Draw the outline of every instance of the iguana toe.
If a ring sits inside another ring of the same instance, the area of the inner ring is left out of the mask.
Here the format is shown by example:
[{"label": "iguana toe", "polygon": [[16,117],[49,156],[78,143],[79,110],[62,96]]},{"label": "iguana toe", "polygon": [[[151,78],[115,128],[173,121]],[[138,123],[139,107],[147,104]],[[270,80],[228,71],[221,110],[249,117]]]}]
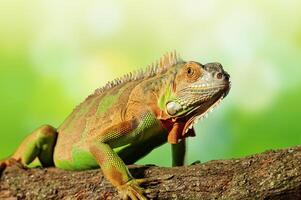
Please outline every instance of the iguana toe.
[{"label": "iguana toe", "polygon": [[6,162],[0,161],[0,176],[4,170],[5,169],[7,165]]},{"label": "iguana toe", "polygon": [[122,199],[125,200],[129,199],[129,198],[133,200],[147,200],[147,198],[143,195],[144,191],[144,189],[139,186],[140,184],[139,178],[138,180],[134,179],[130,180],[130,181],[123,185],[118,187],[119,192]]}]

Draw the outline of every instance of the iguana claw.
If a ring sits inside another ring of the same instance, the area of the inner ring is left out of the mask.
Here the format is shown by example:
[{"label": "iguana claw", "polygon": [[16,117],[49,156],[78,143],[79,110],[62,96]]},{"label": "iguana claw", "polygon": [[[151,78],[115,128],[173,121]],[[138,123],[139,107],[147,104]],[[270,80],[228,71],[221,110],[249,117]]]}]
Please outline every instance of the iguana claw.
[{"label": "iguana claw", "polygon": [[0,176],[6,167],[7,166],[6,162],[2,161],[0,161]]},{"label": "iguana claw", "polygon": [[139,186],[142,184],[150,184],[152,185],[157,184],[165,180],[171,179],[174,176],[172,175],[166,175],[159,178],[151,178],[133,179],[131,180],[125,184],[119,187],[118,188],[122,199],[126,199],[127,200],[129,198],[133,200],[145,200],[149,199],[147,198],[142,193],[147,194],[151,196],[153,196],[153,190],[149,189],[145,189]]},{"label": "iguana claw", "polygon": [[6,167],[14,165],[16,165],[20,167],[24,167],[21,163],[21,161],[19,160],[17,160],[13,158],[9,158],[5,160],[0,160],[0,175],[1,175],[3,171],[4,171]]},{"label": "iguana claw", "polygon": [[144,189],[140,187],[140,185],[143,181],[144,183],[143,179],[132,179],[125,184],[118,187],[119,192],[122,199],[124,200],[128,200],[129,198],[133,200],[147,200],[147,198],[143,195],[144,191]]}]

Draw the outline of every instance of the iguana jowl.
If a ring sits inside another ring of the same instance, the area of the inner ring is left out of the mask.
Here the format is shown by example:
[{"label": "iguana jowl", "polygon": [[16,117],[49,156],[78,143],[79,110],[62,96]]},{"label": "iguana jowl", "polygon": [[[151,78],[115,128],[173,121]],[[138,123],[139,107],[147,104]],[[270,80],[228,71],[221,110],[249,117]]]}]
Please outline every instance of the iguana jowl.
[{"label": "iguana jowl", "polygon": [[[168,142],[172,144],[173,160],[173,166],[183,165],[185,152],[185,137],[194,136],[193,124],[218,105],[227,94],[230,88],[229,76],[219,63],[209,63],[204,65],[193,61],[186,62],[180,59],[174,51],[165,55],[157,63],[152,65],[146,71],[127,75],[108,83],[105,87],[98,89],[77,107],[73,111],[65,121],[56,129],[49,125],[44,125],[36,130],[24,140],[13,156],[11,157],[25,165],[29,164],[37,157],[43,166],[53,166],[64,169],[73,170],[82,170],[100,167],[105,176],[119,191],[123,198],[144,199],[143,190],[139,185],[146,180],[133,178],[125,165],[132,164],[158,146]],[[0,164],[3,169],[10,162],[3,160]]]}]

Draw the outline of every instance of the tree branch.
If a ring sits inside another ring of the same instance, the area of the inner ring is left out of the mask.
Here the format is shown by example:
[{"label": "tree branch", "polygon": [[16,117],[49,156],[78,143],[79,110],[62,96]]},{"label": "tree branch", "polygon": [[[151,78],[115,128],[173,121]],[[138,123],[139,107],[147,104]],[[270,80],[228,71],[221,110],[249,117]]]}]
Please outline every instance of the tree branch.
[{"label": "tree branch", "polygon": [[[143,177],[162,178],[160,182],[152,182],[143,186],[153,190],[153,193],[146,195],[150,198],[157,199],[278,199],[301,199],[301,146],[286,149],[269,151],[239,159],[223,160],[212,161],[202,164],[180,167],[168,168],[153,166],[131,166],[130,170],[135,177],[139,178]],[[0,180],[0,199],[29,199],[27,200],[37,199],[118,199],[117,192],[104,178],[99,170],[79,171],[66,171],[54,168],[48,168],[24,169],[17,165],[13,165],[4,171]]]}]

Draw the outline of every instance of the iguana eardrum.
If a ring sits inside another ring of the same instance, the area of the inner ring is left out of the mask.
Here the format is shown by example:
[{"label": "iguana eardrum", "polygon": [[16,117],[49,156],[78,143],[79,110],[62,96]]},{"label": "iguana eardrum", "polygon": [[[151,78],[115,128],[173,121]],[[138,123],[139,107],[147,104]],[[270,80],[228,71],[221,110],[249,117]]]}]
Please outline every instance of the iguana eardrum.
[{"label": "iguana eardrum", "polygon": [[[174,51],[165,55],[155,64],[151,65],[147,70],[136,73],[131,73],[109,83],[96,91],[75,108],[69,116],[57,129],[49,125],[43,125],[26,138],[11,158],[20,162],[24,165],[30,164],[37,157],[43,167],[52,166],[69,170],[85,170],[100,167],[105,177],[116,187],[123,198],[140,199],[146,199],[143,194],[143,190],[139,185],[146,180],[133,178],[126,165],[134,163],[160,145],[169,142],[172,146],[173,166],[183,165],[185,152],[185,137],[194,136],[193,124],[206,115],[215,108],[228,93],[230,88],[229,74],[225,72],[220,63],[209,63],[204,65],[193,61],[186,62],[180,59]],[[10,162],[9,159],[0,162],[0,168],[4,169]]]}]

